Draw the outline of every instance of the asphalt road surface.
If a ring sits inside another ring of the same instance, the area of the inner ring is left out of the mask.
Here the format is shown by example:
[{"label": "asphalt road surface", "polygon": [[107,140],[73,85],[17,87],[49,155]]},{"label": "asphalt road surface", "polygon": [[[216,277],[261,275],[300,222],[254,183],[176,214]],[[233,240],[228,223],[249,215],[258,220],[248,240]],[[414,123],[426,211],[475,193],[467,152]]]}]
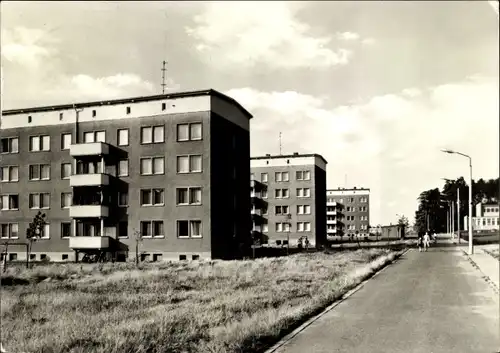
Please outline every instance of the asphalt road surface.
[{"label": "asphalt road surface", "polygon": [[339,352],[360,353],[391,352],[422,353],[488,353],[499,352],[500,345],[499,334],[499,309],[498,296],[481,276],[480,272],[471,265],[463,254],[455,248],[434,248],[421,253],[414,249],[405,254],[400,260],[369,281],[350,297],[314,322],[276,351],[280,353],[330,353]]}]

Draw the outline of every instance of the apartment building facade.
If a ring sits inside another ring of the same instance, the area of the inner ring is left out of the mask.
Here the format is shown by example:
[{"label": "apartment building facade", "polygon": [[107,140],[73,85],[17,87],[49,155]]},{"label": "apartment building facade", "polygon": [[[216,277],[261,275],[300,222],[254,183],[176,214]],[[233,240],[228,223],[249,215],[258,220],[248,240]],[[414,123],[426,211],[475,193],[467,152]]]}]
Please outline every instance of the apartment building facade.
[{"label": "apartment building facade", "polygon": [[355,187],[351,189],[341,188],[327,190],[327,210],[329,205],[340,204],[340,208],[342,213],[341,218],[341,222],[337,222],[337,224],[330,224],[330,235],[333,236],[341,231],[342,235],[355,236],[368,236],[369,232],[370,216],[370,189],[366,188],[359,188]]},{"label": "apartment building facade", "polygon": [[345,228],[344,221],[345,216],[344,213],[344,205],[338,202],[334,201],[334,198],[330,197],[327,190],[327,204],[326,208],[327,226],[327,237],[330,238],[340,237],[344,235]]},{"label": "apartment building facade", "polygon": [[324,206],[326,201],[326,169],[327,161],[321,156],[317,154],[301,154],[295,153],[291,155],[266,155],[251,158],[251,186],[253,231],[263,235],[264,239],[263,246],[280,247],[284,246],[297,247],[299,239],[307,237],[310,247],[318,247],[326,244],[326,210]]},{"label": "apartment building facade", "polygon": [[[476,231],[498,231],[500,228],[500,218],[499,205],[495,203],[483,203],[481,202],[475,205],[475,217],[472,218],[472,229]],[[464,224],[465,230],[468,230],[468,226],[467,215],[464,218]]]},{"label": "apartment building facade", "polygon": [[[71,261],[81,259],[82,253],[105,252],[119,261],[135,257],[137,242],[141,259],[148,261],[198,259],[232,259],[246,251],[251,226],[250,198],[246,176],[250,173],[250,147],[249,120],[253,116],[234,100],[214,90],[206,90],[117,100],[3,111],[1,131],[0,162],[0,243],[26,241],[26,229],[39,209],[47,215],[41,239],[33,244],[32,260]],[[24,255],[22,247],[9,246],[9,260],[22,260]]]}]

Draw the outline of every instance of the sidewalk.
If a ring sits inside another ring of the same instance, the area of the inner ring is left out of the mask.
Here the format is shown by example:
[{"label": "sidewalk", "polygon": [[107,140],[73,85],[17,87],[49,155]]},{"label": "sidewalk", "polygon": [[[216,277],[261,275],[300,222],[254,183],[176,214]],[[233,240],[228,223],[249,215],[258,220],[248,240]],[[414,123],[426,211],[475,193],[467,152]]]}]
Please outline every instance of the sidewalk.
[{"label": "sidewalk", "polygon": [[499,279],[500,277],[500,272],[499,261],[485,251],[490,251],[490,253],[492,249],[498,249],[498,245],[493,245],[475,246],[474,253],[473,255],[468,255],[470,260],[472,260],[483,274],[485,276],[489,278],[492,283],[496,286],[498,292],[500,289]]}]

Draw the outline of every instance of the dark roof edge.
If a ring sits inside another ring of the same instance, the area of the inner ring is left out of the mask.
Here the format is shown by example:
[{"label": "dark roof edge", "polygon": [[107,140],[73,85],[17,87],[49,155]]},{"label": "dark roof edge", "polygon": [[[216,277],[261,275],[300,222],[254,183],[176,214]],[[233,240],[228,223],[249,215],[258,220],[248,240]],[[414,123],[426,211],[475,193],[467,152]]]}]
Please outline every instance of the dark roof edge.
[{"label": "dark roof edge", "polygon": [[355,188],[357,189],[351,188],[336,188],[332,189],[327,189],[326,191],[356,191],[361,190],[361,191],[365,190],[370,191],[370,188]]},{"label": "dark roof edge", "polygon": [[326,163],[324,164],[328,164],[328,163],[325,158],[318,154],[293,154],[291,155],[278,155],[262,156],[258,156],[252,157],[249,159],[254,160],[273,159],[287,158],[291,158],[310,157],[317,157],[321,159]]},{"label": "dark roof edge", "polygon": [[163,99],[170,99],[201,96],[206,95],[213,95],[237,106],[249,119],[253,118],[252,114],[247,111],[241,104],[234,99],[220,92],[213,89],[205,89],[207,90],[202,90],[183,92],[177,92],[158,95],[135,97],[110,100],[66,104],[27,108],[4,110],[1,114],[6,116],[11,115],[41,112],[63,110],[70,109],[85,108],[97,106],[123,104],[130,103],[145,102]]}]

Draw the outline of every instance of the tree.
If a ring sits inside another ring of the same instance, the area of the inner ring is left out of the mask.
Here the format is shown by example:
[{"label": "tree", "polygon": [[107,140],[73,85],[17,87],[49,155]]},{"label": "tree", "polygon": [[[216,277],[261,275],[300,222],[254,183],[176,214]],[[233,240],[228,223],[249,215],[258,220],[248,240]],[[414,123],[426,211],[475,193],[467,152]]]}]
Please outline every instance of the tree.
[{"label": "tree", "polygon": [[46,215],[40,211],[35,215],[33,221],[29,225],[26,231],[26,237],[28,241],[28,250],[27,254],[28,258],[27,260],[29,264],[30,255],[32,250],[33,243],[35,242],[43,236],[44,227],[46,223],[45,219]]},{"label": "tree", "polygon": [[[405,230],[408,230],[409,228],[410,223],[407,217],[403,215],[401,215],[398,220],[398,225],[402,227],[402,234],[404,234]],[[400,237],[402,237],[401,234]]]}]

